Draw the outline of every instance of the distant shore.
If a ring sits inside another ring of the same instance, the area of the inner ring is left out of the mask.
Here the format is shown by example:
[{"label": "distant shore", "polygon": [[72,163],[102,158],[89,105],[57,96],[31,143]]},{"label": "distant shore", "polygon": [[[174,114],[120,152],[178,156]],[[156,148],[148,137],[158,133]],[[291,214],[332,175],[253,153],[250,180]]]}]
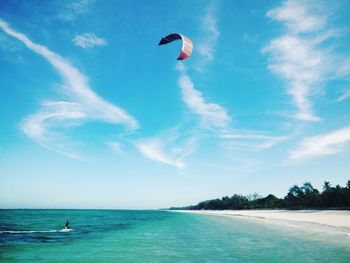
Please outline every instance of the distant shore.
[{"label": "distant shore", "polygon": [[253,219],[258,220],[258,219],[270,222],[274,222],[283,221],[288,222],[292,225],[301,225],[306,226],[312,224],[316,224],[327,227],[334,227],[343,230],[350,235],[350,210],[177,210],[177,212],[211,215],[234,217],[250,218]]}]

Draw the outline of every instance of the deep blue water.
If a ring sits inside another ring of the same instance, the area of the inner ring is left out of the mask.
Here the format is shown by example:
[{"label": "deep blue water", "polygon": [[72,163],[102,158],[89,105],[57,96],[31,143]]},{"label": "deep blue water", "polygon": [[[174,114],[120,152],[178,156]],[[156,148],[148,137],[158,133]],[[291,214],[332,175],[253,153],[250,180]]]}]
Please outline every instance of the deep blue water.
[{"label": "deep blue water", "polygon": [[[255,223],[251,220],[160,211],[93,210],[0,210],[0,262],[7,262],[270,262],[344,262],[350,263],[350,240],[345,238],[341,240],[333,240],[325,234],[315,236],[311,233],[280,227]],[[73,230],[69,232],[60,232],[68,219]]]}]

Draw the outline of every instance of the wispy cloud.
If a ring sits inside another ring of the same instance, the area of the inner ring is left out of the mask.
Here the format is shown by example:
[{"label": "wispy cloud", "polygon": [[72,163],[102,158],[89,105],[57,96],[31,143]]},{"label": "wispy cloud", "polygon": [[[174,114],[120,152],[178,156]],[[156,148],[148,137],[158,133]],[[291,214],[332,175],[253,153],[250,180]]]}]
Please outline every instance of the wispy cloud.
[{"label": "wispy cloud", "polygon": [[21,56],[19,51],[23,50],[22,49],[22,45],[15,40],[9,37],[4,33],[0,31],[0,51],[4,50],[5,52],[2,53],[2,59],[12,62],[21,63],[25,61],[25,59]]},{"label": "wispy cloud", "polygon": [[207,6],[205,14],[202,19],[202,28],[204,32],[203,36],[201,40],[195,47],[200,55],[201,56],[200,61],[195,68],[199,71],[203,71],[207,64],[213,61],[215,53],[215,47],[217,42],[220,35],[219,28],[218,30],[216,15],[215,16],[216,8],[214,2],[212,2]]},{"label": "wispy cloud", "polygon": [[197,139],[193,138],[195,137],[183,138],[183,134],[181,134],[177,131],[169,130],[158,136],[152,138],[139,140],[136,144],[137,149],[146,157],[154,161],[160,162],[178,168],[183,168],[186,166],[184,160],[188,156],[195,150]]},{"label": "wispy cloud", "polygon": [[345,92],[337,99],[337,102],[344,102],[342,101],[346,100],[350,98],[350,90],[349,90]]},{"label": "wispy cloud", "polygon": [[211,127],[211,126],[224,128],[230,124],[231,118],[223,107],[219,105],[214,103],[210,103],[205,100],[202,93],[195,88],[191,78],[187,75],[186,70],[182,67],[177,67],[181,74],[179,78],[179,85],[181,89],[182,94],[182,98],[187,107],[195,114],[200,117],[202,124],[206,127]]},{"label": "wispy cloud", "polygon": [[69,22],[73,21],[80,16],[81,16],[90,12],[91,8],[95,2],[95,0],[80,0],[76,1],[70,1],[66,4],[65,2],[63,7],[58,8],[59,12],[57,16],[58,19],[65,22]]},{"label": "wispy cloud", "polygon": [[321,119],[313,113],[311,99],[320,86],[324,85],[329,77],[329,73],[335,71],[334,56],[325,46],[329,39],[336,37],[336,30],[327,28],[327,23],[328,15],[316,2],[295,0],[293,1],[285,1],[283,5],[268,11],[267,16],[274,20],[281,22],[287,27],[285,34],[272,40],[262,51],[270,55],[269,60],[269,69],[276,74],[280,76],[286,81],[288,94],[292,96],[294,103],[298,110],[294,117],[301,120],[308,121],[316,121]]},{"label": "wispy cloud", "polygon": [[123,155],[124,153],[123,149],[122,144],[116,141],[113,141],[108,143],[112,150],[115,152],[119,155]]},{"label": "wispy cloud", "polygon": [[282,6],[268,11],[267,15],[273,19],[280,21],[285,23],[291,33],[301,33],[314,32],[318,30],[322,30],[326,24],[327,18],[326,16],[321,16],[317,13],[312,14],[310,8],[314,9],[318,7],[310,1],[294,0],[286,0]]},{"label": "wispy cloud", "polygon": [[221,134],[221,138],[225,140],[225,146],[232,149],[256,150],[256,151],[261,150],[268,149],[281,142],[288,140],[288,136],[274,136],[257,133],[246,132],[244,133],[225,133]]},{"label": "wispy cloud", "polygon": [[[182,98],[187,107],[196,115],[200,118],[201,124],[205,127],[215,127],[226,128],[231,122],[231,118],[224,107],[220,106],[219,104],[208,102],[200,91],[196,89],[183,63],[179,62],[176,67],[180,74],[178,81],[180,88],[181,88]],[[200,61],[196,68],[201,70],[209,63],[214,60],[215,46],[218,40],[220,33],[217,25],[216,10],[216,5],[215,1],[211,1],[206,8],[205,13],[201,21],[201,25],[204,32],[202,39],[196,47],[200,56]]]},{"label": "wispy cloud", "polygon": [[346,146],[350,144],[350,126],[334,131],[330,133],[304,138],[300,146],[296,149],[290,152],[289,156],[289,160],[296,160],[313,158],[327,155],[331,155],[336,154],[343,151],[347,148]]},{"label": "wispy cloud", "polygon": [[106,40],[103,39],[96,36],[95,34],[91,33],[85,33],[81,35],[76,35],[73,40],[74,44],[84,49],[87,49],[92,48],[96,46],[102,46],[107,45],[107,44]]},{"label": "wispy cloud", "polygon": [[122,124],[128,129],[132,130],[138,128],[138,124],[136,120],[124,110],[104,100],[100,97],[90,88],[87,78],[79,70],[74,67],[65,59],[59,55],[53,52],[46,47],[33,42],[25,35],[15,31],[4,21],[0,20],[0,28],[9,35],[19,40],[29,49],[45,58],[57,71],[63,79],[64,83],[61,87],[62,93],[68,100],[54,101],[47,101],[43,103],[39,112],[28,117],[22,122],[22,130],[30,137],[48,148],[63,152],[62,147],[56,147],[57,133],[53,130],[63,126],[68,127],[74,125],[80,125],[85,121],[96,120],[103,121],[115,124]]}]

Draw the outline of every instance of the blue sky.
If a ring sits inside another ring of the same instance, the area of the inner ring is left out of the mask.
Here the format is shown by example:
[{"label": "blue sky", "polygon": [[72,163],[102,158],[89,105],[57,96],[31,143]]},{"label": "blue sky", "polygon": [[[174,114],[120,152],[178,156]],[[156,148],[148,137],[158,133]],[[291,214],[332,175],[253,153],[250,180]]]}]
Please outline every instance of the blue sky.
[{"label": "blue sky", "polygon": [[[350,21],[348,1],[337,1],[331,5],[325,1],[190,1],[80,1],[0,1],[0,65],[1,69],[0,110],[0,208],[125,208],[138,209],[190,205],[203,200],[236,193],[245,194],[257,192],[264,196],[270,192],[282,198],[291,185],[311,181],[316,188],[321,188],[324,181],[344,185],[349,178],[350,142],[350,77]],[[176,59],[181,49],[180,41],[158,47],[158,41],[172,31],[191,37],[194,47],[192,57],[179,63]]]}]

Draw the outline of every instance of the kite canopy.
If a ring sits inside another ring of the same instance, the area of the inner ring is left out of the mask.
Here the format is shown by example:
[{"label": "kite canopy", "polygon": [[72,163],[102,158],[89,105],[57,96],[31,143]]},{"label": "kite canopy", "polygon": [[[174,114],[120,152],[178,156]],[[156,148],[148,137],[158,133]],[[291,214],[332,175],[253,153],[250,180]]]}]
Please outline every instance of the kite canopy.
[{"label": "kite canopy", "polygon": [[158,45],[162,45],[167,44],[173,41],[182,39],[182,47],[181,52],[177,59],[180,60],[184,60],[190,57],[192,52],[193,47],[192,42],[190,39],[183,35],[176,33],[172,33],[162,38]]}]

